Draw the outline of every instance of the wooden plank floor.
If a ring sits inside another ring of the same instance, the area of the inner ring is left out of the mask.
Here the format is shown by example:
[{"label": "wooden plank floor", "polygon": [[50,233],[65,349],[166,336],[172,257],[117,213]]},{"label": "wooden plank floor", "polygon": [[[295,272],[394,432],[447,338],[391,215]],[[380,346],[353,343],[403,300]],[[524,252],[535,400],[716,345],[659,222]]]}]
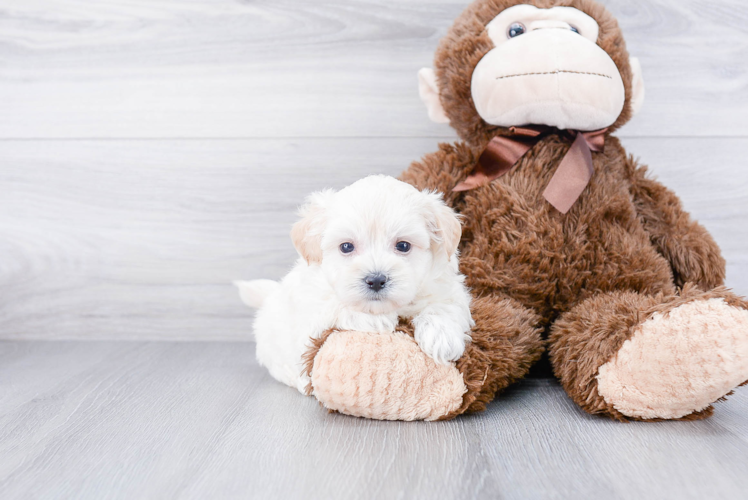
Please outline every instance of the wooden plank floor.
[{"label": "wooden plank floor", "polygon": [[38,498],[154,498],[414,499],[531,498],[745,499],[748,483],[748,388],[740,389],[728,401],[718,404],[715,416],[707,421],[624,424],[585,415],[569,400],[554,380],[528,380],[510,390],[484,413],[447,422],[424,423],[380,422],[327,413],[313,400],[272,380],[254,361],[253,343],[137,342],[38,342],[0,341],[0,496],[3,500]]}]

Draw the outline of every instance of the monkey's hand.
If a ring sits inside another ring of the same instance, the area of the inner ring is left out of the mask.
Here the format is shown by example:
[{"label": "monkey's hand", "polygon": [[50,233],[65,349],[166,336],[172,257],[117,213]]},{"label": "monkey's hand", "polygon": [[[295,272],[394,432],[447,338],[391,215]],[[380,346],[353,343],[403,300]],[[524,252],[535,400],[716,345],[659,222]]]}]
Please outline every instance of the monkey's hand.
[{"label": "monkey's hand", "polygon": [[676,285],[680,287],[689,282],[696,283],[702,290],[709,290],[724,283],[725,273],[725,261],[721,254],[719,247],[705,228],[691,218],[683,208],[680,200],[674,193],[658,182],[648,177],[646,167],[638,166],[634,160],[629,158],[628,163],[632,176],[632,193],[639,217],[649,235],[651,240],[658,250],[670,263]]}]

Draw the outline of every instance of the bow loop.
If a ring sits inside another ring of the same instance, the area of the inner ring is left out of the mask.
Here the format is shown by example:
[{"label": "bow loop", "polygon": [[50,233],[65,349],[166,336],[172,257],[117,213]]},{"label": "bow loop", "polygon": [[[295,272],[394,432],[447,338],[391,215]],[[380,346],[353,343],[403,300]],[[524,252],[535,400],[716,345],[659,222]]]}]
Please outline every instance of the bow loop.
[{"label": "bow loop", "polygon": [[600,130],[589,132],[584,132],[580,133],[584,138],[590,150],[596,152],[603,152],[605,143],[605,134],[608,129],[606,128]]},{"label": "bow loop", "polygon": [[[568,131],[572,146],[562,160],[543,194],[547,201],[565,215],[588,185],[594,171],[591,152],[603,152],[606,129],[589,132]],[[508,173],[525,154],[546,135],[556,130],[545,126],[527,126],[509,128],[510,135],[493,137],[482,153],[474,170],[466,179],[452,190],[458,192],[474,189]]]}]

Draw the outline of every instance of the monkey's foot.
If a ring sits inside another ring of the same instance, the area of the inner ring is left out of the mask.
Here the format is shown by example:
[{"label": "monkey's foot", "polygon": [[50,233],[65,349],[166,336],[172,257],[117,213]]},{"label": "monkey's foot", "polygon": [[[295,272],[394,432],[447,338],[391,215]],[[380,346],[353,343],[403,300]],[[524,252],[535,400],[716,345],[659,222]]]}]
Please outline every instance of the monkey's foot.
[{"label": "monkey's foot", "polygon": [[618,411],[627,416],[645,419],[671,419],[680,418],[706,409],[714,402],[726,396],[735,388],[748,380],[748,310],[730,305],[720,298],[688,302],[664,313],[657,313],[638,327],[632,337],[626,341],[614,357],[600,368],[597,377],[599,394]]},{"label": "monkey's foot", "polygon": [[388,334],[377,334],[354,331],[335,331],[321,339],[308,354],[311,367],[311,393],[327,408],[349,415],[384,420],[436,420],[457,410],[463,402],[463,396],[467,390],[462,375],[453,364],[444,365],[439,364],[422,352],[412,337],[400,332]]}]

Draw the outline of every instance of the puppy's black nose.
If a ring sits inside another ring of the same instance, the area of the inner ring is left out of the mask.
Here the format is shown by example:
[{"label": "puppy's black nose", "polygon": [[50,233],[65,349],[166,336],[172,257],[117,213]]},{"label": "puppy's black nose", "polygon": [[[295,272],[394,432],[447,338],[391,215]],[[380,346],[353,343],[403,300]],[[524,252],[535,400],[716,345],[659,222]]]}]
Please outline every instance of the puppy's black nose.
[{"label": "puppy's black nose", "polygon": [[384,288],[387,280],[386,276],[382,274],[372,274],[367,276],[364,280],[370,290],[377,291],[377,292]]}]

